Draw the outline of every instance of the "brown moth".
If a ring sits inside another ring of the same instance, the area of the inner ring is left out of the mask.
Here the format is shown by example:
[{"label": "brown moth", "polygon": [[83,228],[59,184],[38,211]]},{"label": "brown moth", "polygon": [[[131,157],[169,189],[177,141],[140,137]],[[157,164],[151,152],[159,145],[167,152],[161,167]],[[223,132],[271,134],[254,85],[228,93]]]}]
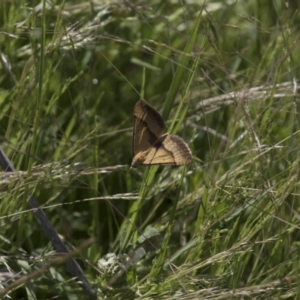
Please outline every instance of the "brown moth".
[{"label": "brown moth", "polygon": [[139,100],[135,105],[133,113],[134,119],[133,137],[132,146],[134,156],[131,165],[131,167],[138,165],[142,165],[146,166],[151,165],[173,165],[180,166],[191,162],[193,158],[190,149],[183,139],[176,135],[168,134],[163,134],[166,130],[166,125],[161,115],[143,100]]}]

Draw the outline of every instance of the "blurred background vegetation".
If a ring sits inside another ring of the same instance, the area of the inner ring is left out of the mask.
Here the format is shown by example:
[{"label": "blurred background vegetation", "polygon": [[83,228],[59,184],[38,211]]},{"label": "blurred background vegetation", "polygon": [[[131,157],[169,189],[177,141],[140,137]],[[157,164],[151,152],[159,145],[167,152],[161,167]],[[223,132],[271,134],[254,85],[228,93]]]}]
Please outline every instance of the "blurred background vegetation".
[{"label": "blurred background vegetation", "polygon": [[[35,196],[54,227],[71,251],[90,237],[95,237],[97,242],[82,251],[78,259],[86,276],[99,298],[116,299],[296,299],[299,294],[300,251],[298,182],[299,174],[299,88],[300,24],[299,3],[291,0],[165,1],[157,0],[141,1],[67,1],[5,0],[0,2],[0,131],[1,147],[17,169],[16,173],[0,172],[0,291],[19,278],[25,278],[24,282],[9,290],[4,299],[84,299],[89,297],[66,270],[64,264],[47,267],[44,273],[31,280],[25,276],[44,267],[54,256],[52,245],[26,206],[29,192]],[[141,97],[162,113],[168,126],[188,143],[195,157],[195,162],[183,167],[131,168],[132,108]],[[109,255],[115,259],[108,265]]]}]

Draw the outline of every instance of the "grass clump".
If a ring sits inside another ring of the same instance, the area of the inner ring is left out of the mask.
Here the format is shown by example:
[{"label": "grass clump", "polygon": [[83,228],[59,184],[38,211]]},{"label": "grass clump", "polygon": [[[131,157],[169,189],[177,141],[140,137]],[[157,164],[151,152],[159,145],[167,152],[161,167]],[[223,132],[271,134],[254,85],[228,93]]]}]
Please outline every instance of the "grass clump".
[{"label": "grass clump", "polygon": [[[299,7],[295,2],[220,1],[212,3],[165,1],[102,2],[95,1],[40,2],[34,0],[27,2],[0,2],[1,33],[0,112],[1,148],[14,165],[15,172],[1,172],[0,225],[0,294],[4,299],[95,298],[87,289],[96,290],[98,298],[121,299],[270,299],[279,298],[296,299],[299,292],[299,212],[298,190],[299,140]],[[163,114],[170,132],[180,135],[189,145],[195,157],[194,163],[183,167],[155,167],[130,169],[133,106],[141,97]],[[45,235],[36,219],[37,209],[28,199],[32,194],[71,254],[57,256],[52,241]],[[82,288],[67,271],[64,262],[76,255],[88,284]]]}]

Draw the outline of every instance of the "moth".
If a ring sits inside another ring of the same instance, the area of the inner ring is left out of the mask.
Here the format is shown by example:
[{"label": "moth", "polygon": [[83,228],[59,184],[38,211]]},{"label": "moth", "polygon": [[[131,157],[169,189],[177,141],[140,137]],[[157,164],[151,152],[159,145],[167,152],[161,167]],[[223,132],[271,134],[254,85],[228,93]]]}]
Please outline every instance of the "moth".
[{"label": "moth", "polygon": [[133,114],[134,118],[133,137],[132,145],[133,157],[131,167],[139,165],[147,166],[154,165],[172,165],[179,166],[189,163],[194,159],[188,146],[183,139],[176,135],[165,133],[167,128],[161,115],[152,107],[143,100],[139,100],[134,107]]}]

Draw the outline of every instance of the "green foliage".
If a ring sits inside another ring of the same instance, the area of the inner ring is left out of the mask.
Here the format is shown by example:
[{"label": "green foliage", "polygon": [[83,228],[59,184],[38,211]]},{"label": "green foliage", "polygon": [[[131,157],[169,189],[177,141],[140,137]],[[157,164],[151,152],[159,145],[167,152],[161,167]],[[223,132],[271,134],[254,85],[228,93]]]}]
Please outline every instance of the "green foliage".
[{"label": "green foliage", "polygon": [[[299,293],[299,201],[298,197],[299,159],[299,113],[300,15],[297,1],[170,1],[30,1],[0,1],[0,130],[1,146],[16,168],[16,173],[1,172],[0,225],[0,291],[20,277],[25,279],[23,283],[8,292],[11,299],[83,299],[88,297],[62,264],[52,265],[43,274],[30,280],[26,276],[44,267],[54,256],[53,248],[27,206],[28,194],[34,194],[45,213],[70,249],[78,247],[90,237],[96,237],[97,242],[80,253],[84,272],[101,299],[255,299],[296,298]],[[170,132],[180,135],[189,145],[195,157],[194,163],[183,167],[130,168],[131,158],[132,112],[134,105],[142,97],[164,115]]]}]

